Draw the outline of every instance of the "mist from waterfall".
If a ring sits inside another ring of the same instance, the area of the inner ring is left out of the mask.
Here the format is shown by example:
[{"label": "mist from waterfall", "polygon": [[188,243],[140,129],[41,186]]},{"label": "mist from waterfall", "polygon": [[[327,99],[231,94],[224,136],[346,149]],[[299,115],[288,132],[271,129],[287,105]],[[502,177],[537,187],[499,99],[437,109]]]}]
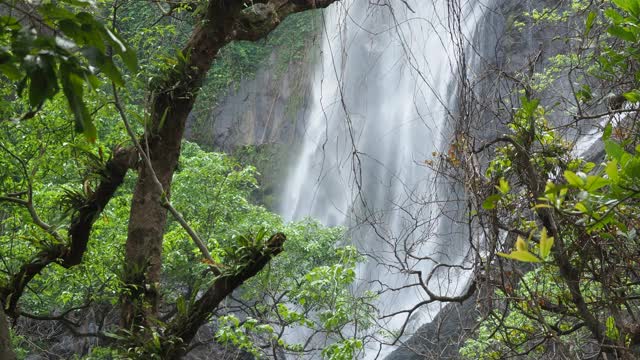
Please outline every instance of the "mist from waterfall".
[{"label": "mist from waterfall", "polygon": [[[429,297],[417,286],[407,286],[417,281],[417,276],[409,271],[422,271],[425,276],[438,263],[463,264],[468,252],[468,231],[453,220],[464,207],[455,201],[460,194],[440,182],[427,164],[437,151],[447,151],[447,138],[451,135],[457,88],[457,55],[450,31],[448,2],[444,0],[390,0],[377,3],[366,0],[352,0],[334,4],[323,14],[325,23],[321,53],[313,78],[312,106],[306,121],[306,132],[297,158],[291,169],[282,197],[281,214],[289,221],[311,216],[330,226],[342,225],[347,227],[350,240],[369,259],[357,269],[359,281],[356,291],[372,290],[380,293],[378,305],[380,316],[411,308]],[[454,269],[430,282],[430,289],[440,295],[456,295],[466,288],[468,274]],[[481,15],[474,2],[463,5],[463,33],[472,34]],[[432,318],[438,309],[426,307],[412,317],[406,332],[410,333]],[[390,330],[400,328],[407,314],[384,318],[380,325]]]}]

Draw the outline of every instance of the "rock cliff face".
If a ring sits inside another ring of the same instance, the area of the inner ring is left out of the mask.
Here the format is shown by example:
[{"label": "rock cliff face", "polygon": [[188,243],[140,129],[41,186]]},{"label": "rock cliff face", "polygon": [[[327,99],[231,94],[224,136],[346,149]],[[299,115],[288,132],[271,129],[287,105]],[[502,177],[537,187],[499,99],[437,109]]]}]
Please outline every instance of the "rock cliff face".
[{"label": "rock cliff face", "polygon": [[[320,31],[319,12],[297,17],[284,25],[265,42],[256,44],[246,53],[235,47],[235,55],[242,64],[227,60],[221,72],[210,71],[209,77],[218,76],[233,80],[228,88],[220,89],[218,80],[214,97],[208,96],[211,91],[207,85],[187,123],[186,139],[197,143],[207,150],[222,151],[234,155],[242,165],[251,165],[257,168],[260,187],[253,192],[253,200],[271,209],[277,209],[279,198],[275,195],[281,192],[281,184],[286,174],[287,167],[305,130],[305,120],[308,116],[313,69],[319,52]],[[241,79],[227,74],[235,68],[246,66],[247,61],[258,70],[250,71]]]},{"label": "rock cliff face", "polygon": [[252,79],[245,79],[230,89],[228,94],[219,101],[219,105],[211,109],[209,116],[199,121],[192,117],[187,130],[186,138],[208,148],[221,151],[232,152],[241,146],[272,144],[292,144],[304,131],[303,122],[307,109],[310,87],[309,75],[313,66],[314,52],[310,48],[308,54],[301,59],[291,59],[285,64],[276,54],[277,48]]}]

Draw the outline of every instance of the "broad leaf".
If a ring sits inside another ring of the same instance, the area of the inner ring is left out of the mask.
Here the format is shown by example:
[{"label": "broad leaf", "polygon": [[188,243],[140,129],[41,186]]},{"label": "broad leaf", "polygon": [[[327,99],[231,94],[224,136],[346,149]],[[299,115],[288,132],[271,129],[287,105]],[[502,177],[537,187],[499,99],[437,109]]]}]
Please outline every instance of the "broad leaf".
[{"label": "broad leaf", "polygon": [[499,182],[499,186],[496,187],[502,194],[506,194],[510,191],[510,187],[508,182],[506,179],[502,178],[500,178]]},{"label": "broad leaf", "polygon": [[568,184],[573,186],[576,187],[581,188],[585,184],[583,179],[579,177],[576,173],[575,173],[571,171],[567,170],[564,172],[564,176],[567,181]]},{"label": "broad leaf", "polygon": [[619,181],[619,177],[618,164],[616,160],[612,160],[612,161],[607,162],[606,168],[606,172],[608,176],[611,181],[615,182]]},{"label": "broad leaf", "polygon": [[620,161],[622,156],[625,152],[623,148],[616,142],[611,140],[606,140],[605,143],[605,152],[613,159]]},{"label": "broad leaf", "polygon": [[636,42],[636,35],[632,32],[628,30],[623,27],[614,25],[609,28],[608,31],[610,34],[620,39],[631,42]]}]

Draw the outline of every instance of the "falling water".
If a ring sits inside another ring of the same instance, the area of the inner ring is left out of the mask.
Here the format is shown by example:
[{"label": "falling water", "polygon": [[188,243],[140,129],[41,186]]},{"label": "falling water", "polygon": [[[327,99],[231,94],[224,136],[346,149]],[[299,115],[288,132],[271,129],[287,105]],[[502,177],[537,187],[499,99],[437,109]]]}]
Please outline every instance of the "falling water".
[{"label": "falling water", "polygon": [[[311,216],[328,225],[343,225],[349,227],[351,240],[370,259],[358,269],[359,288],[381,292],[378,305],[381,316],[409,308],[429,297],[416,286],[397,291],[390,291],[417,281],[415,275],[407,274],[408,270],[419,270],[426,274],[436,263],[463,264],[467,251],[465,229],[454,229],[454,222],[441,220],[446,209],[438,205],[439,200],[450,199],[424,161],[434,158],[433,153],[446,147],[444,137],[451,134],[452,118],[449,110],[456,101],[457,54],[450,33],[447,0],[390,0],[386,1],[354,0],[338,2],[324,13],[325,29],[320,60],[315,71],[312,108],[306,122],[306,132],[297,161],[292,166],[283,197],[281,212],[289,221]],[[464,290],[467,276],[458,273],[460,280],[440,279],[431,284],[432,291],[444,295],[453,295]],[[464,32],[472,33],[479,17],[472,1],[463,6]],[[407,333],[430,319],[433,314],[426,310],[412,318]],[[398,329],[405,320],[406,314],[387,318],[383,325],[389,329]]]}]

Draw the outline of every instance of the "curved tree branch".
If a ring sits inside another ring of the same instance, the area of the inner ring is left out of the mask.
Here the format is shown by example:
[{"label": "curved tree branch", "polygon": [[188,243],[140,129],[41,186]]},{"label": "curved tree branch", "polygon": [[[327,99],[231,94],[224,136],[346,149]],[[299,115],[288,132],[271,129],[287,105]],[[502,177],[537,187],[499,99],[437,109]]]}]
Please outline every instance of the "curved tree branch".
[{"label": "curved tree branch", "polygon": [[29,282],[45,268],[52,263],[57,263],[66,268],[79,264],[87,247],[92,227],[97,217],[105,207],[123,181],[127,171],[135,165],[135,153],[130,149],[122,149],[115,151],[112,159],[106,163],[103,179],[84,205],[78,208],[71,220],[68,232],[69,240],[67,244],[63,242],[47,248],[41,251],[25,264],[11,278],[7,286],[0,287],[0,303],[4,304],[7,314],[11,316],[18,316],[17,305],[19,300]]},{"label": "curved tree branch", "polygon": [[286,236],[281,233],[277,233],[270,238],[266,243],[262,251],[258,252],[250,259],[238,270],[220,275],[195,304],[189,310],[185,316],[179,316],[170,324],[165,332],[165,337],[176,337],[182,339],[182,343],[166,342],[165,359],[179,359],[184,354],[200,327],[206,323],[220,303],[236,289],[249,279],[256,275],[275,256],[282,252]]}]

